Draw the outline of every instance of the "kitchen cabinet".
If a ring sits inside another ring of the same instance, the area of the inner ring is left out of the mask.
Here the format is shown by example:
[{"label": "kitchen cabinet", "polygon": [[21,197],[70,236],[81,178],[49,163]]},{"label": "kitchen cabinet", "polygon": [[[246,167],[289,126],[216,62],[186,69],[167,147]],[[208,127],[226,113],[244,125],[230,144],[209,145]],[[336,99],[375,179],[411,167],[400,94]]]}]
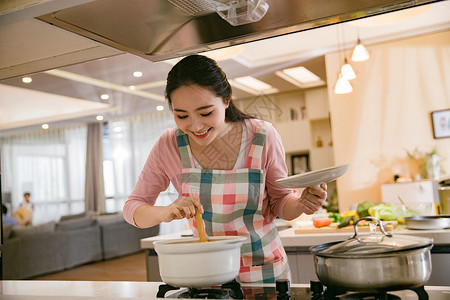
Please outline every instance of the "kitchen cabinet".
[{"label": "kitchen cabinet", "polygon": [[285,149],[286,153],[302,152],[308,152],[312,146],[311,139],[311,134],[310,125],[309,121],[305,120],[298,120],[294,121],[278,122],[273,124],[275,128],[281,136],[282,142]]},{"label": "kitchen cabinet", "polygon": [[438,182],[433,180],[419,180],[421,181],[403,182],[382,184],[381,186],[382,202],[387,203],[400,203],[399,196],[405,203],[413,203],[424,202],[439,203],[438,188]]},{"label": "kitchen cabinet", "polygon": [[292,279],[292,283],[308,283],[312,280],[318,280],[317,275],[316,277],[314,262],[312,254],[309,253],[309,247],[286,247],[285,250],[287,254],[291,271]]},{"label": "kitchen cabinet", "polygon": [[305,98],[305,102],[307,113],[308,118],[311,120],[315,120],[328,119],[329,114],[328,91],[326,87],[317,88],[311,89],[306,90],[304,94]]},{"label": "kitchen cabinet", "polygon": [[146,267],[147,281],[161,282],[162,281],[159,270],[159,264],[157,254],[155,250],[153,249],[146,249]]}]

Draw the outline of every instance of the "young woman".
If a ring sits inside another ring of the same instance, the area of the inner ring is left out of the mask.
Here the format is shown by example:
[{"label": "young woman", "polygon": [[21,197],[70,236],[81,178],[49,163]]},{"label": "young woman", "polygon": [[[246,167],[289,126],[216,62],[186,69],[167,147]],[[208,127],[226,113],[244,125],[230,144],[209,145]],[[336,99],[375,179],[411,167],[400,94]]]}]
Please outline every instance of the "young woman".
[{"label": "young woman", "polygon": [[[327,196],[325,183],[321,189],[306,188],[300,197],[292,191],[276,184],[275,180],[286,177],[285,152],[279,135],[271,124],[251,117],[239,110],[233,103],[231,98],[232,90],[225,74],[215,61],[200,55],[192,55],[183,59],[172,68],[167,77],[166,96],[177,126],[164,132],[151,151],[135,187],[124,206],[124,218],[131,224],[143,228],[187,217],[194,229],[194,235],[198,234],[194,220],[196,207],[202,212],[207,236],[238,235],[248,237],[241,248],[241,266],[239,276],[240,282],[273,282],[277,279],[290,277],[286,254],[280,240],[274,221],[276,217],[291,220],[303,213],[311,214],[322,206]],[[169,206],[154,206],[160,192],[165,191],[171,181],[181,196]]]}]

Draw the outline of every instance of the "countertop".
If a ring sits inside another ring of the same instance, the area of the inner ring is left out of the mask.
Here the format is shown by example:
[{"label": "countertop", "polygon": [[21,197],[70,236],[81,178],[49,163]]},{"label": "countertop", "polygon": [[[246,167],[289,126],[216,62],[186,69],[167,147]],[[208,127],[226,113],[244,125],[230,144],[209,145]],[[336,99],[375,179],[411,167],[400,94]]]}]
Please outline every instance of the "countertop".
[{"label": "countertop", "polygon": [[[349,232],[337,233],[307,233],[297,234],[294,232],[294,228],[279,230],[279,234],[284,247],[309,247],[330,242],[341,241],[349,238],[354,234]],[[434,230],[413,230],[405,228],[402,224],[392,231],[393,234],[411,235],[432,238],[435,245],[450,245],[450,229]],[[193,234],[191,230],[186,230],[180,232],[157,236],[141,239],[141,248],[146,249],[154,249],[153,241],[164,239],[175,239]]]},{"label": "countertop", "polygon": [[[11,300],[57,300],[76,300],[80,299],[105,300],[128,299],[141,300],[145,300],[157,299],[156,296],[160,282],[121,282],[117,281],[113,282],[109,281],[43,281],[25,280],[23,281],[2,281],[0,299]],[[424,288],[428,291],[432,290],[443,291],[444,300],[448,292],[450,294],[450,287],[428,286]],[[291,284],[291,288],[298,287],[303,288],[309,286],[304,284]],[[253,286],[275,286],[272,284],[262,284],[258,285],[254,284]]]}]

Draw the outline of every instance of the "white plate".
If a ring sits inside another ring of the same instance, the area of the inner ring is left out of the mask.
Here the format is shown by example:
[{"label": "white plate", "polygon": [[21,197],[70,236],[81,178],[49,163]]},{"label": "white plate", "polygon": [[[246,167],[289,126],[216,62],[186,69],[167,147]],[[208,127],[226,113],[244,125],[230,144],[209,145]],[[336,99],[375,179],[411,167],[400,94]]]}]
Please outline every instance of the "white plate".
[{"label": "white plate", "polygon": [[344,165],[336,166],[304,173],[295,175],[280,179],[275,182],[284,187],[291,188],[299,188],[314,187],[318,186],[323,183],[327,183],[332,181],[343,175],[346,172],[350,165],[346,164]]}]

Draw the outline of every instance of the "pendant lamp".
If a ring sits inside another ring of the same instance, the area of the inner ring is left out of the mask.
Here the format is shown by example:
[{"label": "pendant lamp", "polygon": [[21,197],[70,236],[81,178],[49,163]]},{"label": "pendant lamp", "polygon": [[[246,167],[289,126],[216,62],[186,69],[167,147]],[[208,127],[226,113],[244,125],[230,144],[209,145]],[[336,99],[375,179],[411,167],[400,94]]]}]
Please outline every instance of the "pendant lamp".
[{"label": "pendant lamp", "polygon": [[356,78],[356,75],[352,67],[348,62],[347,58],[345,58],[344,63],[345,64],[341,67],[340,74],[342,74],[342,77],[348,80],[351,80]]},{"label": "pendant lamp", "polygon": [[343,76],[341,73],[339,73],[338,80],[334,88],[334,93],[337,94],[344,94],[351,93],[353,89],[349,81],[345,78]]},{"label": "pendant lamp", "polygon": [[368,60],[370,56],[368,51],[367,50],[361,42],[358,36],[357,44],[354,49],[351,57],[352,61],[356,62],[360,62]]}]

